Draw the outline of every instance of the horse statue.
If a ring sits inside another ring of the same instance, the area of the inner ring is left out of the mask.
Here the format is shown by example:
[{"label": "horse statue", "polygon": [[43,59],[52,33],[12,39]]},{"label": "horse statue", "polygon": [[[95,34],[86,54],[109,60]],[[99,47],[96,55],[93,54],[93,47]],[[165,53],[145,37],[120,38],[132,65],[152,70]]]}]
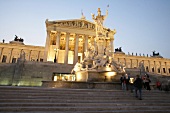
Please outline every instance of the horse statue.
[{"label": "horse statue", "polygon": [[118,47],[120,48],[117,48],[116,47],[115,52],[122,52],[122,48],[121,50],[122,47]]},{"label": "horse statue", "polygon": [[154,50],[153,52],[153,56],[159,56],[159,52],[157,53],[156,54]]}]

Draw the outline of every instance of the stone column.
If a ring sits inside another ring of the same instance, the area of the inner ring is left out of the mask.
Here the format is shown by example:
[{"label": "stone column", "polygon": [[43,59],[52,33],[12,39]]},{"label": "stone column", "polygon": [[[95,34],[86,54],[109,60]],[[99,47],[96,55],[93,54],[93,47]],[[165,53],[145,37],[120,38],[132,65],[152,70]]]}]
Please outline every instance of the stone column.
[{"label": "stone column", "polygon": [[37,59],[39,63],[40,59],[39,61],[40,57],[39,59],[40,55],[40,52],[42,51],[38,51],[38,58]]},{"label": "stone column", "polygon": [[85,48],[84,46],[85,50],[86,52],[88,48],[88,35],[85,35]]},{"label": "stone column", "polygon": [[168,75],[168,71],[169,71],[167,67],[167,62],[165,62],[165,66],[167,76]]},{"label": "stone column", "polygon": [[33,50],[30,50],[29,57],[29,59],[27,60],[32,61],[30,60],[31,56],[31,51]]},{"label": "stone column", "polygon": [[124,63],[125,65],[123,66],[126,66],[126,58],[124,58]]},{"label": "stone column", "polygon": [[9,63],[11,63],[11,60],[13,49],[12,47],[9,58]]},{"label": "stone column", "polygon": [[65,51],[64,64],[68,64],[68,59],[69,47],[69,41],[70,33],[66,33],[66,40]]},{"label": "stone column", "polygon": [[132,59],[130,59],[131,63],[130,69],[131,67],[132,69]]},{"label": "stone column", "polygon": [[113,45],[114,41],[114,39],[113,36],[110,40],[111,52],[115,53],[114,52],[114,43]]},{"label": "stone column", "polygon": [[48,59],[48,55],[49,51],[47,50],[49,50],[50,42],[50,31],[47,30],[46,44],[45,46],[44,57],[43,61],[46,62]]},{"label": "stone column", "polygon": [[104,40],[98,40],[97,42],[97,46],[98,50],[97,48],[98,52],[98,57],[100,57],[101,58],[104,54],[105,44]]},{"label": "stone column", "polygon": [[78,61],[78,51],[79,39],[79,35],[76,34],[75,36],[75,40],[74,53],[74,62],[72,63],[76,64]]},{"label": "stone column", "polygon": [[154,69],[155,67],[154,72],[155,74],[156,72],[156,62],[154,60]]},{"label": "stone column", "polygon": [[56,41],[56,49],[60,49],[60,40],[61,32],[57,32]]},{"label": "stone column", "polygon": [[136,60],[137,62],[137,69],[139,67],[138,63],[138,59]]},{"label": "stone column", "polygon": [[85,52],[87,51],[88,47],[88,36],[86,35],[84,35],[83,40],[83,60],[85,56]]},{"label": "stone column", "polygon": [[160,64],[160,73],[162,76],[162,70],[161,61],[159,62]]},{"label": "stone column", "polygon": [[0,53],[0,62],[3,62],[1,61],[3,50],[4,48],[2,46]]},{"label": "stone column", "polygon": [[148,64],[149,64],[148,68],[149,72],[151,72],[150,65],[151,65],[149,60],[148,59]]}]

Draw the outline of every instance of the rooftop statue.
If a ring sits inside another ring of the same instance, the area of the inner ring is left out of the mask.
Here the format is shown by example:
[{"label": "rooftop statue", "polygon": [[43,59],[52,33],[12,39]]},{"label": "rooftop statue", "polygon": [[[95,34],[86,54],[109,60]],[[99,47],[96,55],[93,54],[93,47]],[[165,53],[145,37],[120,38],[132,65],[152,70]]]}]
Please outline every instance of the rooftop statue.
[{"label": "rooftop statue", "polygon": [[115,52],[122,52],[122,51],[121,47],[117,48],[116,47]]},{"label": "rooftop statue", "polygon": [[156,54],[154,50],[153,52],[153,56],[159,56],[159,52],[157,53]]},{"label": "rooftop statue", "polygon": [[153,56],[150,57],[154,57],[163,58],[159,53],[160,52],[155,53],[157,52],[153,51]]},{"label": "rooftop statue", "polygon": [[25,40],[21,38],[20,37],[19,39],[17,35],[15,35],[14,41],[24,42],[23,41]]}]

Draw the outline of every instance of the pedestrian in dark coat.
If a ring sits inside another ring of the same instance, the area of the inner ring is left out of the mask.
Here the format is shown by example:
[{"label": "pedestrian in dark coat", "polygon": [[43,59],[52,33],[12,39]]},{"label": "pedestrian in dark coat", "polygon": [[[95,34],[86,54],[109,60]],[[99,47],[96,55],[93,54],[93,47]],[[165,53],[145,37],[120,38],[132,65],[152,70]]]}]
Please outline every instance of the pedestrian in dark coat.
[{"label": "pedestrian in dark coat", "polygon": [[122,90],[126,90],[126,79],[124,75],[122,75],[120,79],[121,84],[122,88]]},{"label": "pedestrian in dark coat", "polygon": [[138,99],[138,93],[137,93],[139,90],[139,99],[142,100],[142,92],[143,80],[138,76],[140,75],[136,75],[136,78],[134,82],[135,94],[135,95]]}]

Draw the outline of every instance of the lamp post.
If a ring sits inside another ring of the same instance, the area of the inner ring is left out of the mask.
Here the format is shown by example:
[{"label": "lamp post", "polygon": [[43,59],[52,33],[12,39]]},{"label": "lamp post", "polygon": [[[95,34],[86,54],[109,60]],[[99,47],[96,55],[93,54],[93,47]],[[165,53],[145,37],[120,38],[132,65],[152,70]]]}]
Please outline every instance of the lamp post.
[{"label": "lamp post", "polygon": [[54,51],[55,51],[54,63],[56,63],[57,60],[56,55],[57,49],[55,47]]},{"label": "lamp post", "polygon": [[[60,50],[55,48],[54,50],[55,52],[54,63],[58,62],[57,61],[58,55],[58,50]],[[57,55],[56,56],[56,54],[57,54]]]}]

